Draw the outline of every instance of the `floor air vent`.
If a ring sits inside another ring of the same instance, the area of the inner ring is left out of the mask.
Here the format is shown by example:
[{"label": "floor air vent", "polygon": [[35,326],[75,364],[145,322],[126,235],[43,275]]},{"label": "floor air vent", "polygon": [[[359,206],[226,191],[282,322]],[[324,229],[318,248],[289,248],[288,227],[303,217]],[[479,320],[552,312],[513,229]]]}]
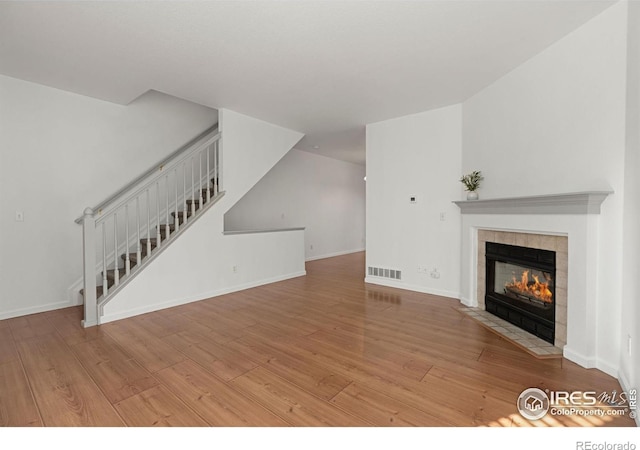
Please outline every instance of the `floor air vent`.
[{"label": "floor air vent", "polygon": [[381,277],[399,280],[401,279],[401,270],[396,270],[383,268],[373,267],[368,267],[368,275]]}]

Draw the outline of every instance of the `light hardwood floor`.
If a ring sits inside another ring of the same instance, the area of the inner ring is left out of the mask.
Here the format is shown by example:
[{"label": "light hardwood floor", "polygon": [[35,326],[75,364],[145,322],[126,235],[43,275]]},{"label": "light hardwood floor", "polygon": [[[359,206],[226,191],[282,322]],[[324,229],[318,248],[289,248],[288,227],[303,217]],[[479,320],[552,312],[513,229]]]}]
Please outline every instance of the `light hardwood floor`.
[{"label": "light hardwood floor", "polygon": [[634,426],[629,416],[595,418],[548,416],[533,423],[518,415],[515,399],[527,387],[557,390],[622,391],[617,380],[599,371],[584,369],[564,359],[538,360],[458,312],[456,300],[364,284],[364,252],[307,263],[307,276],[86,329],[80,328],[81,308],[72,308],[0,321],[0,426],[327,426]]}]

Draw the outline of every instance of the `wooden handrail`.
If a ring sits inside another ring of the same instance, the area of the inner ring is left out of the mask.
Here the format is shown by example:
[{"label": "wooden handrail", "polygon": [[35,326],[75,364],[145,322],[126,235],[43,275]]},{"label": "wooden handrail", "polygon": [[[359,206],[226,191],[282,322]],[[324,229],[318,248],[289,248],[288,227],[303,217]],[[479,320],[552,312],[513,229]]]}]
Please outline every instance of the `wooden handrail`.
[{"label": "wooden handrail", "polygon": [[[212,135],[218,131],[218,124],[215,124],[181,147],[162,160],[155,164],[135,179],[104,200],[94,207],[90,207],[96,214],[108,208],[125,194],[144,180],[155,173],[164,170],[178,156],[190,148],[195,146],[201,141]],[[83,222],[84,214],[75,219],[75,223],[80,224]]]}]

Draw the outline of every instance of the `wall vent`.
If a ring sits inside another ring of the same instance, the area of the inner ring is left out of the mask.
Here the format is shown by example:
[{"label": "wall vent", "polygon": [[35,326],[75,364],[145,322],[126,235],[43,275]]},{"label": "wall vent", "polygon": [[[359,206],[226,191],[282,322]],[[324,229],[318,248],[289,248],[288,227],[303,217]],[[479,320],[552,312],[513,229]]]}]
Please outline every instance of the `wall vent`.
[{"label": "wall vent", "polygon": [[368,275],[373,276],[388,278],[392,279],[401,280],[401,271],[392,269],[374,267],[368,266]]}]

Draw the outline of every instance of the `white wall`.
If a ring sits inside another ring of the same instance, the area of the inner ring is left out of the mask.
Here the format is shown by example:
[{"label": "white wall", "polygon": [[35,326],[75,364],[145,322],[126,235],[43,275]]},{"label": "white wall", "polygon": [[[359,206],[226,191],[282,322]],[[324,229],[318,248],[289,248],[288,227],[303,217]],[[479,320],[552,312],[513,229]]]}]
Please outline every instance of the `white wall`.
[{"label": "white wall", "polygon": [[365,243],[365,168],[362,166],[293,149],[277,164],[225,215],[225,230],[252,230],[305,227],[305,255],[307,260],[364,250]]},{"label": "white wall", "polygon": [[223,215],[288,152],[302,138],[302,134],[222,108],[220,115],[223,189],[227,194],[191,225],[189,229],[154,259],[142,272],[119,291],[105,307],[102,323],[166,307],[173,306],[304,274],[304,235],[302,230],[227,236],[223,235]]},{"label": "white wall", "polygon": [[[156,92],[148,92],[126,107],[7,77],[0,76],[0,240],[0,319],[68,306],[78,293],[70,296],[66,289],[82,276],[81,226],[73,222],[86,207],[97,204],[153,165],[216,122],[217,111]],[[14,222],[15,211],[24,211],[24,222]]]},{"label": "white wall", "polygon": [[[622,381],[626,388],[640,387],[640,325],[640,298],[634,283],[627,280],[637,280],[640,266],[640,179],[638,175],[640,171],[640,2],[631,2],[628,7],[627,68],[627,104],[625,170],[625,185],[623,229],[623,291],[622,298],[621,359],[620,368]],[[631,339],[631,348],[627,349],[629,336]],[[640,416],[636,421],[640,427]]]},{"label": "white wall", "polygon": [[[402,270],[402,280],[397,282],[382,278],[368,276],[366,281],[457,298],[459,294],[460,258],[460,210],[451,202],[460,198],[462,186],[459,182],[461,161],[461,106],[457,105],[367,125],[367,201],[366,218],[367,240],[367,266]],[[427,273],[418,273],[418,266],[424,267],[430,272],[436,267],[441,277],[433,278]],[[417,203],[410,204],[410,196],[417,196]]]},{"label": "white wall", "polygon": [[[100,323],[104,323],[183,304],[282,280],[305,275],[304,256],[304,230],[232,235],[226,236],[210,230],[218,228],[222,218],[215,205],[210,210],[135,278],[105,306]],[[237,272],[232,271],[235,265]]]},{"label": "white wall", "polygon": [[596,333],[596,358],[602,366],[618,367],[620,343],[622,280],[622,267],[624,186],[626,74],[626,2],[621,2],[611,7],[595,18],[465,102],[463,106],[463,136],[462,171],[481,170],[486,177],[479,195],[483,198],[570,192],[611,188],[615,193],[604,202],[599,220],[597,281],[596,327],[587,333]]}]

